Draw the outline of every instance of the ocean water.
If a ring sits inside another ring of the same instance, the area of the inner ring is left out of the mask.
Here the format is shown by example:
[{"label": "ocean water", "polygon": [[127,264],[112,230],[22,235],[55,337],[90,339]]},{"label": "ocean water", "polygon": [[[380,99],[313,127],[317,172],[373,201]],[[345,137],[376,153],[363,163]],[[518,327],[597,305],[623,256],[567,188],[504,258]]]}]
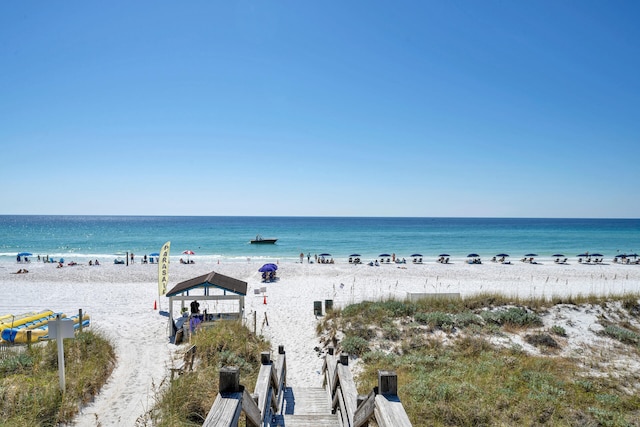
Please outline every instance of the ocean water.
[{"label": "ocean water", "polygon": [[[438,218],[379,218],[329,217],[183,217],[161,216],[0,216],[0,262],[15,262],[17,252],[31,252],[34,259],[38,255],[80,261],[97,258],[109,260],[116,255],[133,252],[137,256],[157,252],[166,241],[171,241],[171,256],[179,258],[186,249],[195,252],[191,259],[215,258],[229,260],[263,259],[298,260],[300,252],[314,254],[328,253],[337,261],[357,252],[365,260],[373,259],[384,253],[406,258],[415,253],[422,254],[425,260],[435,259],[443,252],[454,258],[464,258],[471,252],[487,258],[502,252],[518,258],[533,252],[543,259],[560,252],[570,258],[584,252],[603,254],[608,259],[622,253],[640,252],[640,219]],[[279,239],[275,245],[253,245],[248,242],[258,234]]]}]

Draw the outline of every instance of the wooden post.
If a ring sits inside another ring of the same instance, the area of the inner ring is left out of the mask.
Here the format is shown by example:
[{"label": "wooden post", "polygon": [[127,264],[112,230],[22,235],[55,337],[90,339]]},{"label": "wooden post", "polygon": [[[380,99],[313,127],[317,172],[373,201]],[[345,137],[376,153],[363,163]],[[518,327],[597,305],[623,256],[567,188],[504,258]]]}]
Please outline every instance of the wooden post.
[{"label": "wooden post", "polygon": [[378,370],[378,393],[384,395],[397,395],[398,388],[397,379],[397,375],[395,371]]},{"label": "wooden post", "polygon": [[271,363],[270,354],[270,352],[261,352],[261,364],[263,365],[267,365]]},{"label": "wooden post", "polygon": [[80,307],[79,312],[79,332],[82,333],[83,329],[83,311]]},{"label": "wooden post", "polygon": [[279,345],[278,350],[278,354],[285,354],[284,345]]},{"label": "wooden post", "polygon": [[31,349],[32,339],[32,332],[33,331],[29,330],[27,332],[27,340],[28,348]]},{"label": "wooden post", "polygon": [[257,311],[255,311],[253,312],[254,324],[254,335],[258,334],[257,333]]},{"label": "wooden post", "polygon": [[230,367],[224,367],[220,369],[219,376],[219,393],[235,393],[241,391],[239,379],[239,367],[232,366]]},{"label": "wooden post", "polygon": [[343,352],[340,355],[339,363],[345,366],[348,366],[349,355],[348,354]]}]

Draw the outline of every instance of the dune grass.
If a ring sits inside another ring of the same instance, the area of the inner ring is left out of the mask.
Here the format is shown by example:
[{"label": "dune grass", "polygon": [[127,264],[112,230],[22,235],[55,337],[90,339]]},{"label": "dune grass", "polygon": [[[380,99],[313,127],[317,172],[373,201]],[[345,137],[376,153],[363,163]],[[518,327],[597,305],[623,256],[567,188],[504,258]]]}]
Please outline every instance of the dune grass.
[{"label": "dune grass", "polygon": [[64,394],[60,392],[59,383],[57,353],[57,345],[55,341],[50,341],[33,345],[29,348],[23,347],[12,349],[0,362],[0,426],[52,426],[71,422],[82,405],[86,404],[96,395],[111,373],[115,365],[115,352],[112,344],[100,334],[89,329],[77,334],[75,339],[69,339],[64,341],[66,390]]},{"label": "dune grass", "polygon": [[[417,301],[396,301],[364,302],[329,312],[318,326],[318,332],[327,343],[338,343],[340,350],[361,357],[362,372],[357,377],[359,393],[368,393],[376,384],[378,370],[395,370],[398,375],[399,395],[414,426],[518,426],[523,425],[584,426],[640,426],[640,396],[631,392],[622,385],[638,379],[636,374],[629,378],[622,378],[625,374],[611,367],[599,372],[587,371],[575,360],[553,355],[566,333],[563,327],[556,326],[544,331],[539,314],[558,304],[580,305],[585,304],[606,306],[614,301],[621,302],[627,318],[639,318],[640,307],[638,294],[601,297],[593,295],[533,300],[485,294],[461,299],[428,299]],[[638,355],[638,332],[630,324],[620,325],[607,324],[603,334],[622,342],[621,350]],[[507,333],[520,333],[528,343],[544,349],[543,356],[529,354],[517,345],[506,347],[491,344],[491,339]]]},{"label": "dune grass", "polygon": [[256,336],[238,321],[218,321],[212,326],[200,329],[192,338],[191,344],[197,345],[196,362],[193,371],[183,374],[169,384],[159,396],[151,415],[152,425],[160,427],[201,426],[218,393],[219,371],[222,366],[236,366],[240,368],[240,382],[252,390],[260,369],[260,352],[270,351],[270,343]]}]

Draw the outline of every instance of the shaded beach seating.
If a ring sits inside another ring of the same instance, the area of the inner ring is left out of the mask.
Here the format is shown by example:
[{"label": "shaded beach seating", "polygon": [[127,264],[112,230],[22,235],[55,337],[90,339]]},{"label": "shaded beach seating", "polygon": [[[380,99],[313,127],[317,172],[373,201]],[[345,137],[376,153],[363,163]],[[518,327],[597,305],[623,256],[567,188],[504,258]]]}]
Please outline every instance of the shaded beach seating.
[{"label": "shaded beach seating", "polygon": [[353,258],[349,257],[348,261],[349,263],[353,263]]}]

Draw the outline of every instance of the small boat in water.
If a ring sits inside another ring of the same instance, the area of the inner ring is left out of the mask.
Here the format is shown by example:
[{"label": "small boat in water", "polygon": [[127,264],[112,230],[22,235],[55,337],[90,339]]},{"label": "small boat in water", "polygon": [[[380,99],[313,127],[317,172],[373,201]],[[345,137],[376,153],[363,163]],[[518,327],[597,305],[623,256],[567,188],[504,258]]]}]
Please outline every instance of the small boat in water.
[{"label": "small boat in water", "polygon": [[272,244],[276,243],[277,239],[269,238],[264,238],[260,235],[258,234],[255,239],[253,239],[249,242],[252,244]]}]

